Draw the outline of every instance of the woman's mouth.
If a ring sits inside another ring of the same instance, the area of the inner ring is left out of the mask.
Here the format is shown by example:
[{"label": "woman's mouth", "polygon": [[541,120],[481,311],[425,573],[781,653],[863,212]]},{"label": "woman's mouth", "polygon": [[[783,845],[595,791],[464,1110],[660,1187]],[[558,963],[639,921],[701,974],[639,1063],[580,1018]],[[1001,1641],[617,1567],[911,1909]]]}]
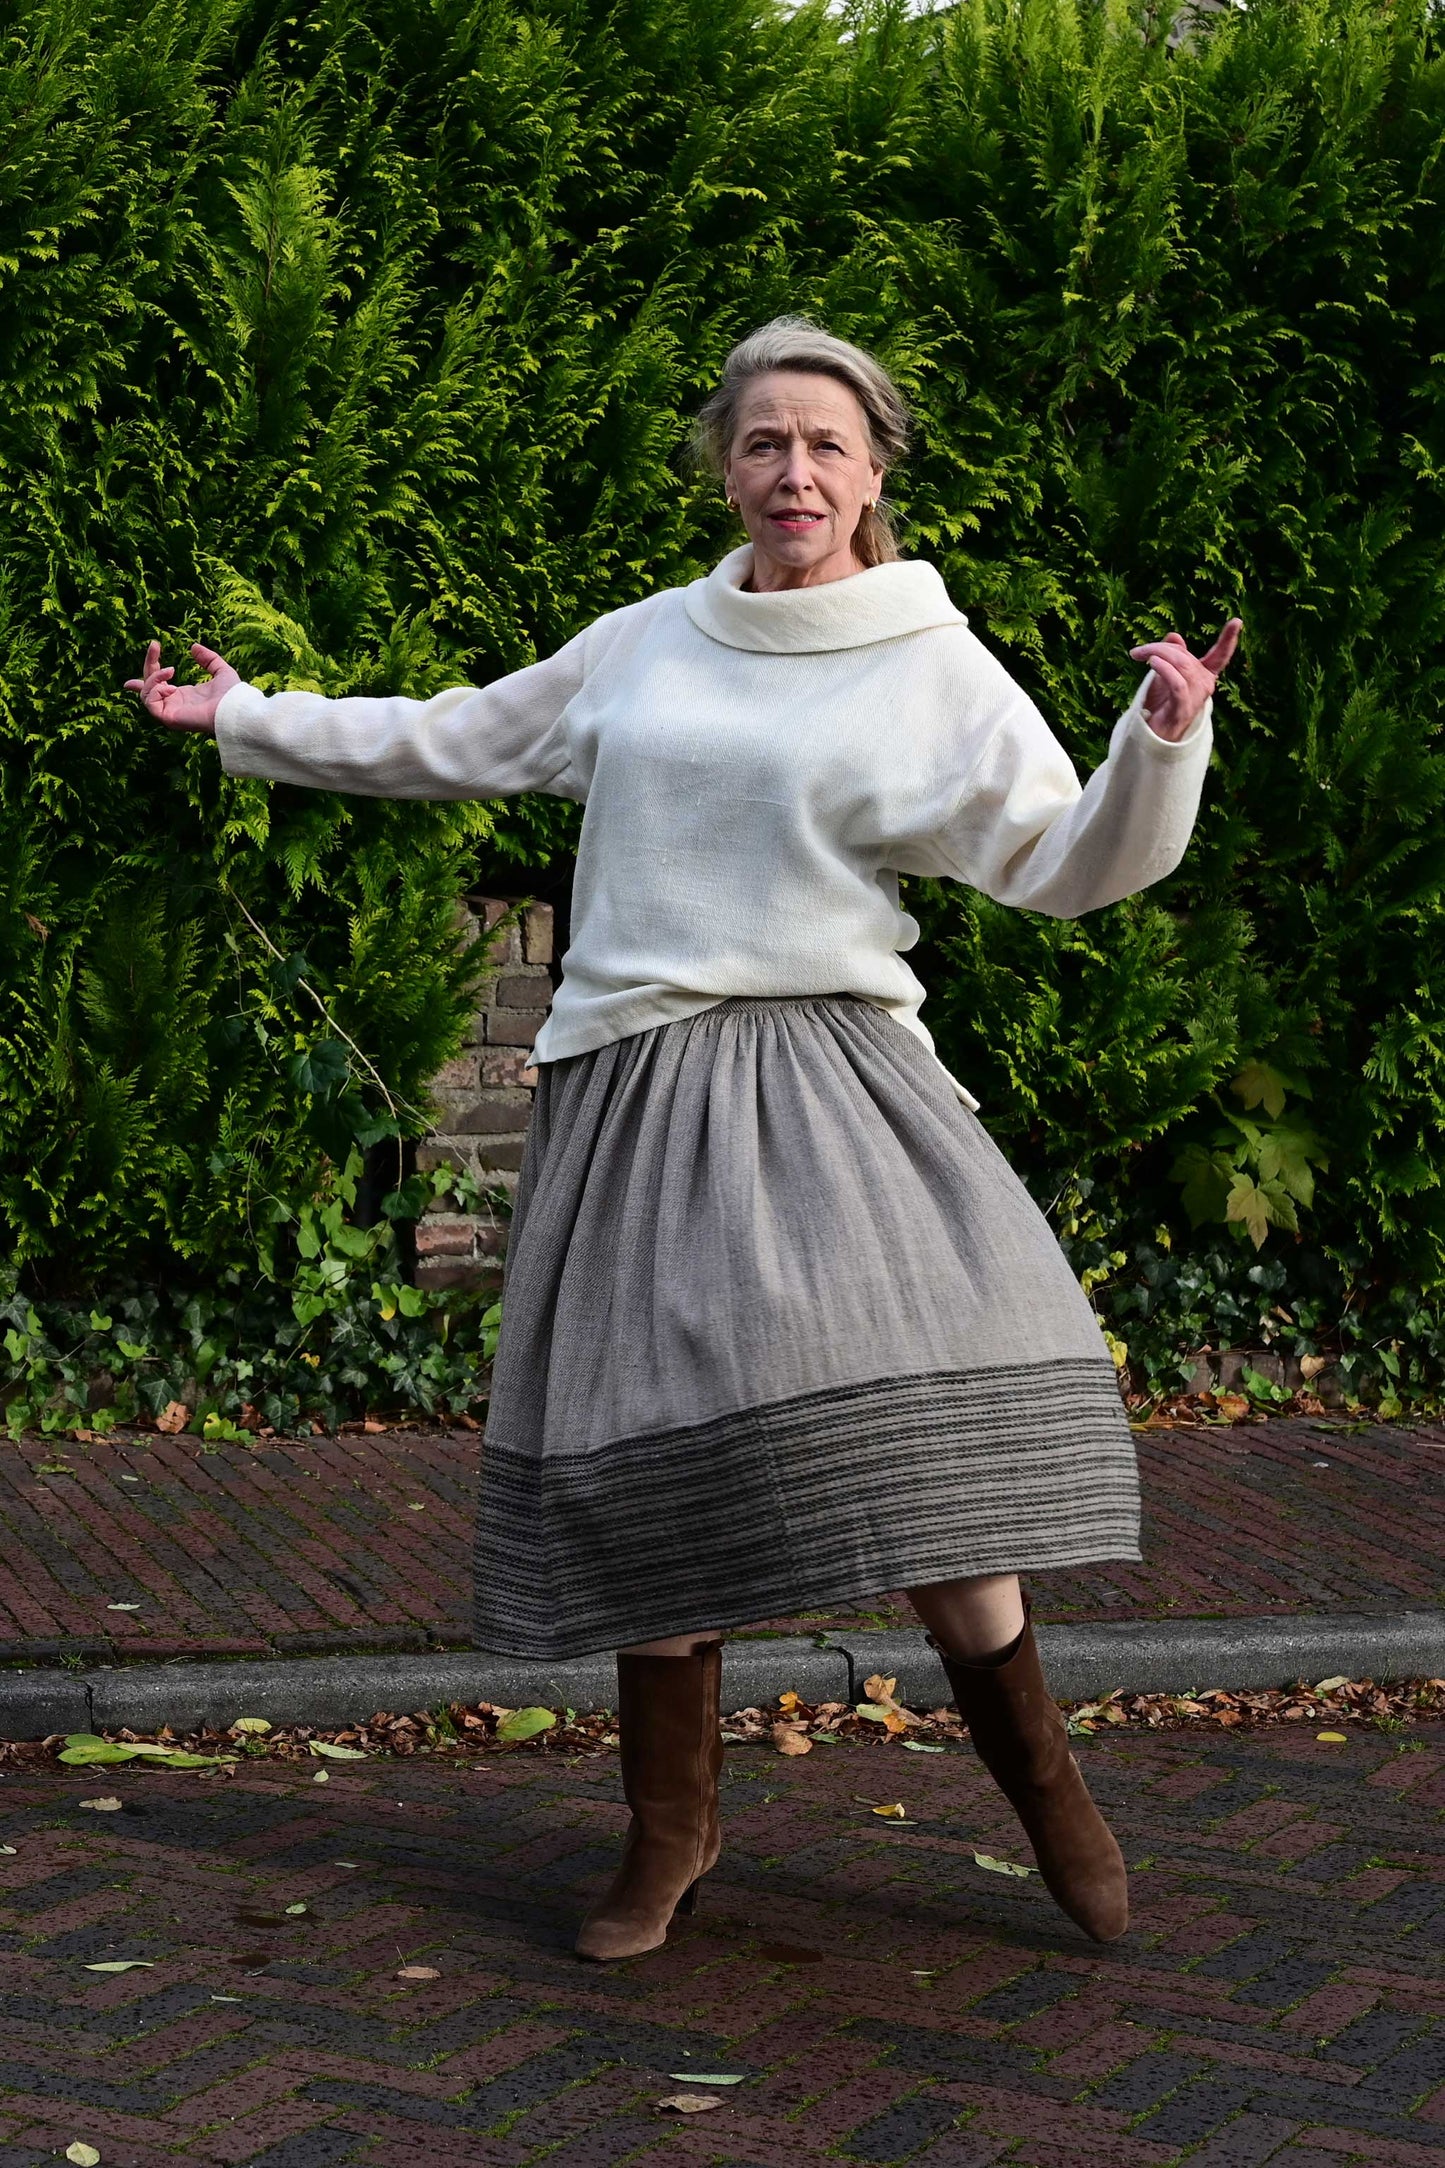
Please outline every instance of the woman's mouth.
[{"label": "woman's mouth", "polygon": [[824,516],[821,512],[794,511],[785,511],[768,514],[770,523],[787,531],[802,533],[823,522]]}]

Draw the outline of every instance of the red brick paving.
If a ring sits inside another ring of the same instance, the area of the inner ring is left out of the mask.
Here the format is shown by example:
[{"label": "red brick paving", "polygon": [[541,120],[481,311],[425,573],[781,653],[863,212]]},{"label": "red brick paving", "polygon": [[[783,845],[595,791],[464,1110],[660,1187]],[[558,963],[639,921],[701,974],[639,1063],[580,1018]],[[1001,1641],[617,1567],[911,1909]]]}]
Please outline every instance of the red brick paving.
[{"label": "red brick paving", "polygon": [[[1099,1951],[1070,1928],[1039,1887],[978,1869],[976,1848],[1027,1858],[1018,1836],[1000,1844],[997,1797],[966,1745],[923,1763],[892,1740],[855,1742],[799,1762],[752,1744],[728,1749],[723,1792],[724,1853],[696,1918],[677,1924],[664,1948],[619,1967],[584,1966],[570,1951],[577,1920],[617,1854],[623,1824],[616,1757],[526,1752],[464,1764],[415,1758],[333,1769],[324,1789],[284,1763],[207,1781],[149,1770],[24,1770],[1,1777],[0,1950],[0,2168],[34,2168],[83,2138],[114,2168],[181,2160],[288,2168],[425,2163],[427,2168],[618,2168],[633,2162],[770,2168],[838,2159],[949,2168],[1445,2168],[1445,1827],[1418,1809],[1414,1767],[1445,1749],[1445,1726],[1401,1736],[1359,1733],[1341,1750],[1292,1729],[1219,1739],[1117,1733],[1079,1748],[1133,1867],[1135,1926],[1125,1941]],[[718,2108],[681,2120],[657,2108],[686,2069],[742,2073]],[[1330,1832],[1318,1855],[1281,1856],[1270,1835],[1282,1820]],[[854,1796],[903,1797],[918,1827],[888,1830]],[[110,1976],[82,1969],[110,1957],[148,1957],[152,1969]],[[121,1795],[127,1811],[103,1818],[78,1806],[101,1789]],[[436,1966],[435,1983],[399,1981],[403,1961]],[[779,1942],[818,1956],[785,1964],[762,1953]]]},{"label": "red brick paving", "polygon": [[[233,1656],[469,1645],[470,1546],[482,1448],[477,1436],[395,1433],[242,1446],[156,1436],[92,1443],[0,1442],[0,1658]],[[1141,1433],[1138,1440],[1146,1506],[1145,1565],[1089,1567],[1036,1578],[1038,1617],[1074,1620],[1411,1609],[1445,1602],[1439,1528],[1445,1492],[1445,1429],[1352,1428],[1289,1420],[1251,1426]],[[848,1611],[757,1622],[773,1631],[913,1622],[904,1597],[882,1593]],[[39,1473],[62,1461],[70,1473]]]}]

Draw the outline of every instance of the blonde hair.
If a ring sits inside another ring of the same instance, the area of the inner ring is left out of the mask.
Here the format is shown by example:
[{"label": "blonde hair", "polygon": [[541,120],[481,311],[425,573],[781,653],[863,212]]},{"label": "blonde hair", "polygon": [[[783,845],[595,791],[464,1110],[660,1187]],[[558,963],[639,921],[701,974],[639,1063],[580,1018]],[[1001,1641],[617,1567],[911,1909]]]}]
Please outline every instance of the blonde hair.
[{"label": "blonde hair", "polygon": [[[863,411],[872,463],[887,471],[907,453],[911,420],[903,398],[888,374],[871,355],[799,315],[782,315],[753,331],[733,347],[725,360],[720,383],[701,408],[691,430],[691,449],[696,463],[719,477],[723,472],[735,432],[742,393],[753,378],[779,369],[829,375],[855,394]],[[900,555],[890,507],[880,498],[873,507],[862,509],[852,541],[855,553],[864,568],[896,560]]]}]

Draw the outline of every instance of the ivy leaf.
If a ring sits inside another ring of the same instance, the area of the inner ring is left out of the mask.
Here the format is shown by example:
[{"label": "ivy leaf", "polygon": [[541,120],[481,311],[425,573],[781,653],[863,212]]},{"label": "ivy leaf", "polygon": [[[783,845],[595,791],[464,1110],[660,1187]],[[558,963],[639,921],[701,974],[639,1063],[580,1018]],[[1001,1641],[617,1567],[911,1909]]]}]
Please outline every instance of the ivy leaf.
[{"label": "ivy leaf", "polygon": [[286,1064],[288,1078],[297,1089],[311,1096],[324,1099],[334,1096],[350,1077],[349,1050],[338,1040],[323,1038],[293,1054]]},{"label": "ivy leaf", "polygon": [[1178,1154],[1171,1170],[1171,1180],[1182,1184],[1182,1201],[1193,1226],[1217,1222],[1224,1217],[1231,1181],[1231,1171],[1227,1160],[1220,1153],[1212,1153],[1199,1143],[1190,1143]]},{"label": "ivy leaf", "polygon": [[1259,1173],[1262,1181],[1279,1181],[1292,1197],[1308,1209],[1312,1205],[1314,1193],[1314,1174],[1311,1162],[1323,1168],[1329,1167],[1322,1140],[1308,1127],[1280,1123],[1263,1137],[1259,1154]]},{"label": "ivy leaf", "polygon": [[1274,1216],[1270,1200],[1263,1188],[1244,1172],[1238,1172],[1235,1177],[1226,1202],[1225,1217],[1229,1223],[1243,1223],[1257,1250],[1263,1245]]},{"label": "ivy leaf", "polygon": [[1277,1118],[1284,1108],[1287,1086],[1286,1078],[1276,1069],[1262,1061],[1252,1060],[1245,1065],[1232,1081],[1231,1089],[1239,1095],[1247,1110],[1262,1104],[1271,1118]]}]

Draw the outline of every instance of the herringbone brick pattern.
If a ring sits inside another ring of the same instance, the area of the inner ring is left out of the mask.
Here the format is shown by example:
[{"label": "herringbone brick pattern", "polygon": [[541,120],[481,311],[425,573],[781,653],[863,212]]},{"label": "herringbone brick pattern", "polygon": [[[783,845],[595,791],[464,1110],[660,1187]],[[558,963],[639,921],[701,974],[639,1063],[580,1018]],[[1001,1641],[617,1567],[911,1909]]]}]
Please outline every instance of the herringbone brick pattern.
[{"label": "herringbone brick pattern", "polygon": [[[258,1449],[151,1435],[89,1444],[0,1441],[0,1661],[322,1653],[470,1645],[470,1550],[482,1449],[476,1437],[393,1434],[265,1443]],[[1099,1566],[1035,1577],[1035,1607],[1040,1620],[1347,1610],[1387,1611],[1444,1601],[1437,1530],[1445,1491],[1445,1432],[1274,1421],[1262,1425],[1144,1433],[1138,1438],[1146,1511],[1145,1564]],[[903,1598],[882,1593],[860,1607],[865,1623],[913,1622]],[[808,1613],[807,1626],[858,1624],[858,1614]]]},{"label": "herringbone brick pattern", "polygon": [[[446,2168],[605,2168],[638,2160],[697,2168],[799,2168],[824,2159],[943,2168],[1256,2168],[1445,2168],[1445,1728],[1323,1745],[1308,1726],[1226,1738],[1118,1735],[1079,1745],[1134,1870],[1135,1929],[1102,1951],[1076,1935],[1038,1886],[979,1868],[973,1855],[1026,1858],[1011,1818],[967,1748],[928,1757],[887,1739],[787,1759],[761,1746],[729,1748],[723,1793],[725,1850],[696,1918],[676,1925],[665,1948],[620,1967],[585,1966],[570,1954],[577,1918],[616,1858],[625,1821],[615,1757],[332,1765],[326,1784],[271,1763],[208,1781],[151,1771],[48,1771],[0,1779],[0,2064],[0,2168],[29,2168],[84,2139],[111,2168],[184,2160],[304,2168],[359,2163]],[[657,2108],[686,2071],[740,2075],[714,2108],[684,2119]],[[912,1826],[888,1826],[870,1808],[897,1799]],[[151,1968],[111,1975],[84,1966],[129,1957]],[[126,1807],[104,1816],[79,1803],[108,1791]],[[435,1980],[401,1980],[403,1963],[434,1967]]]}]

